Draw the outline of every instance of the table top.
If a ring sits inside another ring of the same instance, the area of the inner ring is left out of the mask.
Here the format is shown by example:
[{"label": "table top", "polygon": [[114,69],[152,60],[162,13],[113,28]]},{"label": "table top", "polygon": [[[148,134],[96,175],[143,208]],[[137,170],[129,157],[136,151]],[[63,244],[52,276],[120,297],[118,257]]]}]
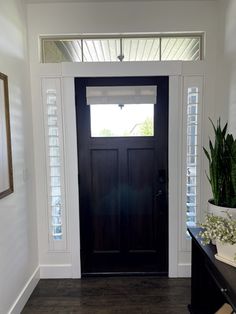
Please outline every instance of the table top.
[{"label": "table top", "polygon": [[197,228],[188,228],[188,230],[192,238],[199,247],[207,257],[211,268],[214,273],[217,272],[217,276],[218,275],[221,277],[221,281],[225,286],[230,293],[231,299],[232,305],[233,303],[234,308],[236,308],[236,268],[218,260],[215,258],[216,250],[216,246],[212,244],[204,245],[201,242],[201,236],[200,238],[199,233],[202,229],[203,228],[199,228],[195,227]]}]

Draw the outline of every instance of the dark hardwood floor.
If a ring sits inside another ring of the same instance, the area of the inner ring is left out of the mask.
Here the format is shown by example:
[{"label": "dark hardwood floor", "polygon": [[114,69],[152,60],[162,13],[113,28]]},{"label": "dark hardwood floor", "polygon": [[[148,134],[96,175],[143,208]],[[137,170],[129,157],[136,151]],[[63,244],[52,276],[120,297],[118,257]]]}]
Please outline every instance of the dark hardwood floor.
[{"label": "dark hardwood floor", "polygon": [[153,277],[104,277],[102,278],[86,278],[81,280],[65,279],[41,280],[38,284],[22,312],[22,314],[32,314],[47,313],[68,314],[74,313],[87,314],[168,314],[183,314],[188,313],[187,305],[190,301],[190,279],[173,279]]}]

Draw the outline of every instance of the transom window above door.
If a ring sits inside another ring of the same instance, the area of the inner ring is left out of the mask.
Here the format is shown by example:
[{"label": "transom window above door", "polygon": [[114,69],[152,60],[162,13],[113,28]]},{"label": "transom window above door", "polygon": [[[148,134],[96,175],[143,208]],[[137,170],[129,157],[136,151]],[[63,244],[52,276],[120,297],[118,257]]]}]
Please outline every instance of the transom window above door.
[{"label": "transom window above door", "polygon": [[140,35],[136,34],[110,35],[94,35],[66,36],[58,36],[55,38],[45,36],[41,37],[41,63],[76,62],[109,62],[132,61],[171,61],[175,60],[188,61],[195,61],[203,59],[203,33],[188,34],[184,33],[176,33],[174,34],[166,33],[160,34],[144,34]]}]

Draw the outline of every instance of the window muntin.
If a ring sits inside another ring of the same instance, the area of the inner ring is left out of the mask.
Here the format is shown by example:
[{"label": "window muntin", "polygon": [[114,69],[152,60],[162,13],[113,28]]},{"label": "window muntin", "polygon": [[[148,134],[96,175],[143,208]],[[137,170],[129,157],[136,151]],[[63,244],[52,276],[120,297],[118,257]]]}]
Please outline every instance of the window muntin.
[{"label": "window muntin", "polygon": [[163,35],[149,35],[140,37],[129,35],[109,37],[110,36],[90,37],[80,36],[73,38],[41,38],[42,52],[42,62],[45,63],[70,62],[108,62],[131,61],[162,61],[173,60],[192,61],[201,60],[203,55],[203,34],[197,34],[192,35],[188,34],[172,34]]}]

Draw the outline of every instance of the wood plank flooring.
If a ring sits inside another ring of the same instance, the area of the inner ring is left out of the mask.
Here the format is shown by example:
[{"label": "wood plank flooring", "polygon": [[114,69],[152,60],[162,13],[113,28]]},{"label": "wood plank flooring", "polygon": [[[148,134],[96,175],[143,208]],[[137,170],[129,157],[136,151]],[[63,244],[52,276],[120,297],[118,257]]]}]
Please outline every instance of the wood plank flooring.
[{"label": "wood plank flooring", "polygon": [[166,314],[183,314],[188,313],[187,305],[190,301],[190,279],[175,279],[152,277],[104,277],[102,278],[85,278],[80,280],[66,279],[41,280],[38,284],[22,312],[22,314],[34,314],[45,313],[70,314],[74,313],[85,314]]}]

